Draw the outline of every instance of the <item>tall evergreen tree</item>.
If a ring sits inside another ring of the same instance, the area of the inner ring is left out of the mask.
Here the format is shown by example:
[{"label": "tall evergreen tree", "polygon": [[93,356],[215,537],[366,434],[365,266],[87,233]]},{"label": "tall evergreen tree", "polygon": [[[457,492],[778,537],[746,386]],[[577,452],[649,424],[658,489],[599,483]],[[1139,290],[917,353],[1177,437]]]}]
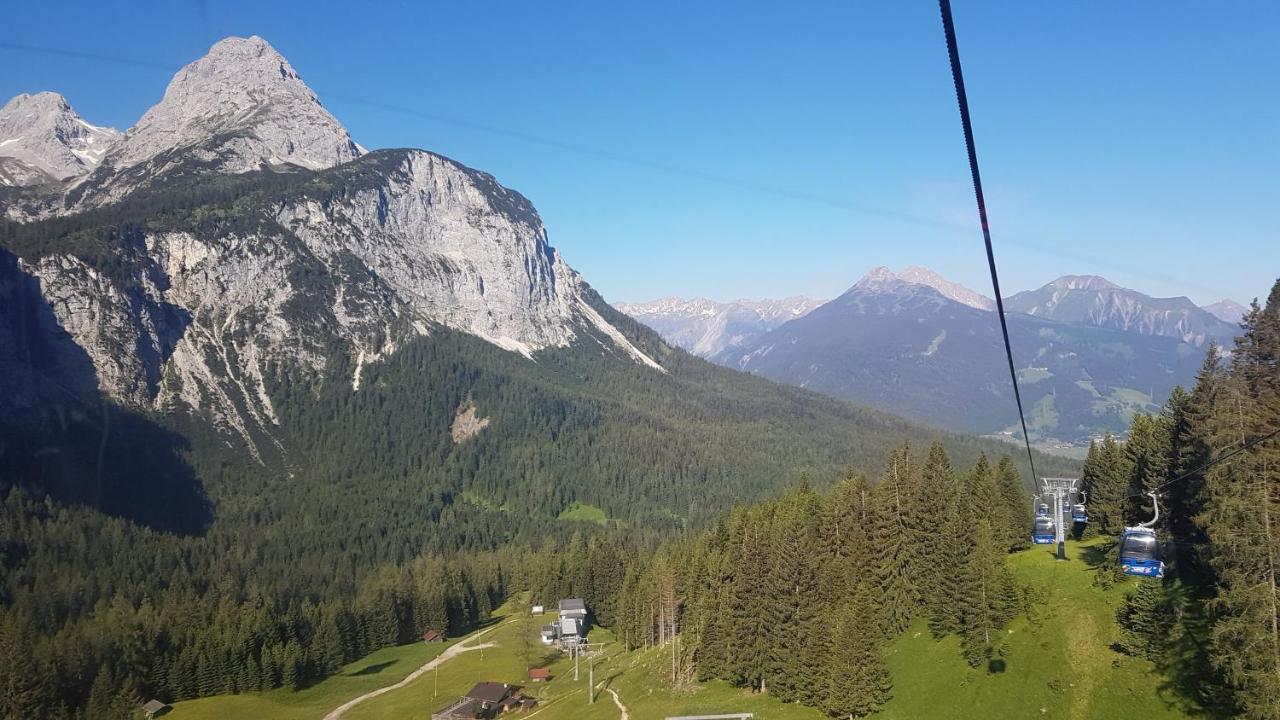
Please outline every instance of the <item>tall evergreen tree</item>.
[{"label": "tall evergreen tree", "polygon": [[931,557],[921,564],[920,586],[928,611],[930,631],[937,637],[961,631],[963,619],[957,601],[961,595],[962,573],[969,542],[967,521],[982,511],[972,507],[975,500],[965,489],[941,445],[935,443],[930,449],[922,471],[923,501],[916,516],[915,546],[922,550],[928,547]]},{"label": "tall evergreen tree", "polygon": [[1029,535],[1032,518],[1030,507],[1031,499],[1020,474],[1012,459],[1007,455],[1001,457],[996,470],[996,482],[1000,498],[1000,522],[998,528],[998,536],[1002,544],[1009,550],[1014,551],[1024,549],[1030,545]]},{"label": "tall evergreen tree", "polygon": [[1122,445],[1111,435],[1107,434],[1100,445],[1089,453],[1083,471],[1088,494],[1088,506],[1091,523],[1097,526],[1101,534],[1116,535],[1123,531],[1131,477],[1130,466]]},{"label": "tall evergreen tree", "polygon": [[818,706],[833,716],[854,718],[875,714],[891,699],[892,679],[883,655],[883,641],[868,583],[859,583],[853,597],[835,610],[832,650],[830,662],[832,670],[828,677],[825,696]]},{"label": "tall evergreen tree", "polygon": [[914,532],[918,482],[915,465],[909,446],[905,445],[890,452],[880,481],[875,488],[873,545],[877,554],[875,573],[881,594],[880,606],[882,611],[881,624],[886,635],[895,635],[905,630],[918,612],[921,602],[919,583],[921,559]]},{"label": "tall evergreen tree", "polygon": [[1126,512],[1126,524],[1134,525],[1151,519],[1154,508],[1146,494],[1167,480],[1172,447],[1170,429],[1163,415],[1155,416],[1140,412],[1132,418],[1127,442],[1124,447],[1125,464],[1130,472]]},{"label": "tall evergreen tree", "polygon": [[[1212,544],[1212,565],[1217,581],[1213,660],[1235,688],[1237,701],[1247,718],[1280,718],[1280,543],[1280,442],[1263,443],[1209,469],[1203,479],[1207,505],[1200,522]],[[1245,319],[1229,375],[1221,385],[1207,436],[1213,448],[1238,447],[1280,425],[1280,282],[1276,283],[1264,309],[1255,304]]]},{"label": "tall evergreen tree", "polygon": [[999,631],[1013,616],[1017,607],[1016,588],[1004,562],[1005,555],[987,518],[978,517],[974,525],[972,545],[966,562],[961,569],[963,580],[961,587],[964,594],[959,601],[963,623],[962,646],[966,660],[974,667],[991,658]]}]

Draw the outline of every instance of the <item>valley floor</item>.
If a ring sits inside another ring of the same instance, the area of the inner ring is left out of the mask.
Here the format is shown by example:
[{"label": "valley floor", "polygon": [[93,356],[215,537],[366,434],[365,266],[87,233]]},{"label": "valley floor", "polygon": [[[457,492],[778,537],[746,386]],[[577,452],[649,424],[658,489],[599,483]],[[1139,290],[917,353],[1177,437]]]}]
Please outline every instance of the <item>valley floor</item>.
[{"label": "valley floor", "polygon": [[[1041,589],[1045,600],[1031,618],[1020,616],[1007,628],[1001,667],[995,672],[968,668],[953,637],[936,642],[920,624],[889,647],[894,681],[893,700],[875,717],[896,720],[931,718],[1018,719],[1037,717],[1079,720],[1121,718],[1161,719],[1204,715],[1180,697],[1150,663],[1119,654],[1110,648],[1118,638],[1113,614],[1132,582],[1105,591],[1094,586],[1087,559],[1094,543],[1069,545],[1070,560],[1059,564],[1045,548],[1036,548],[1011,556],[1009,563],[1020,581]],[[820,720],[824,714],[714,681],[678,691],[670,690],[670,652],[665,648],[625,653],[605,628],[593,629],[591,641],[608,643],[605,654],[597,658],[595,703],[588,701],[588,663],[583,659],[575,682],[571,659],[534,642],[534,664],[551,669],[549,683],[526,684],[520,634],[522,627],[536,632],[537,623],[519,623],[506,607],[507,617],[481,640],[496,647],[459,654],[404,685],[357,704],[342,714],[343,720],[425,718],[483,679],[519,684],[541,701],[537,709],[518,717],[546,720],[657,720],[674,715],[748,712],[772,720]],[[238,717],[319,719],[356,696],[399,682],[445,649],[418,644],[380,650],[310,689],[207,698],[177,704],[169,717],[174,720]],[[461,642],[477,645],[475,636]]]}]

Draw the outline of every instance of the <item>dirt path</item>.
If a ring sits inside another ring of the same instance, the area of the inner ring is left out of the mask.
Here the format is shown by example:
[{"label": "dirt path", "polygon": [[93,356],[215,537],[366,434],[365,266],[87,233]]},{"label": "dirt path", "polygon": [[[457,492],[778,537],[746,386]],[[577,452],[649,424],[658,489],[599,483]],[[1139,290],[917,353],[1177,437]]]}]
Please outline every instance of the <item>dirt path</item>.
[{"label": "dirt path", "polygon": [[367,700],[404,687],[431,670],[462,653],[496,646],[492,642],[475,645],[465,644],[475,640],[499,626],[495,625],[477,633],[464,641],[449,647],[438,656],[422,666],[397,683],[369,692],[353,699],[341,705],[324,716],[324,720],[338,720],[347,711],[353,707]]},{"label": "dirt path", "polygon": [[605,689],[612,697],[613,701],[620,711],[621,715],[621,720],[629,720],[629,712],[626,706],[622,702],[617,692],[611,688]]}]

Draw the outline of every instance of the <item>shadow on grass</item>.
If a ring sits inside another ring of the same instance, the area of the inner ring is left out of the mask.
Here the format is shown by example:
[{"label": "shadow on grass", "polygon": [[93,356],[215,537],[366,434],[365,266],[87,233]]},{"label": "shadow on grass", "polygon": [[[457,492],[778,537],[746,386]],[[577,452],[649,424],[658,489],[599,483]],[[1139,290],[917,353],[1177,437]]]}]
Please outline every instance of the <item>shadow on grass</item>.
[{"label": "shadow on grass", "polygon": [[386,662],[371,664],[349,674],[351,676],[364,676],[377,674],[388,667],[397,663],[399,661],[393,659]]}]

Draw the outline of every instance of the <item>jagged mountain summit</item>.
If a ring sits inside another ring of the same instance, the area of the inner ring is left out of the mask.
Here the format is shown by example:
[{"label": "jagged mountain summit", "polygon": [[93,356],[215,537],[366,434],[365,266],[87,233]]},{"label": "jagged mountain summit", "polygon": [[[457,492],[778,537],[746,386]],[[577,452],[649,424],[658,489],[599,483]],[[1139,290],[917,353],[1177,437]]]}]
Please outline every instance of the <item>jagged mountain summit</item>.
[{"label": "jagged mountain summit", "polygon": [[1058,321],[1083,323],[1149,335],[1172,337],[1199,347],[1212,340],[1228,344],[1237,332],[1236,327],[1221,320],[1184,297],[1156,298],[1117,285],[1098,276],[1072,275],[1059,278],[1038,289],[1018,293],[1005,300],[1005,310]]},{"label": "jagged mountain summit", "polygon": [[727,349],[748,343],[781,324],[804,315],[821,305],[824,301],[802,296],[778,299],[753,300],[743,299],[725,303],[702,298],[683,299],[678,297],[670,297],[643,303],[617,303],[617,309],[654,329],[667,341],[701,357],[710,357]]},{"label": "jagged mountain summit", "polygon": [[0,186],[27,186],[62,181],[86,174],[96,168],[104,156],[119,139],[120,133],[112,128],[98,127],[87,122],[73,109],[63,96],[53,92],[16,95],[0,109]]},{"label": "jagged mountain summit", "polygon": [[17,225],[10,249],[19,257],[11,270],[25,277],[49,309],[40,320],[86,355],[99,390],[126,406],[194,410],[245,440],[256,453],[269,443],[279,416],[270,394],[271,370],[285,365],[323,374],[336,364],[349,366],[347,381],[358,391],[367,365],[384,359],[410,340],[446,327],[530,358],[542,350],[582,343],[659,373],[664,368],[607,318],[618,317],[552,247],[533,204],[487,175],[427,151],[389,150],[366,154],[323,107],[286,61],[261,38],[225,39],[174,77],[163,99],[117,142],[94,173],[70,193],[84,193],[57,218]]},{"label": "jagged mountain summit", "polygon": [[207,55],[181,69],[168,85],[162,100],[148,111],[107,156],[106,162],[118,169],[146,161],[164,153],[183,150],[212,163],[222,172],[242,172],[257,169],[264,163],[271,166],[292,165],[314,170],[327,168],[355,159],[365,151],[352,140],[347,130],[321,105],[320,101],[284,57],[259,36],[227,38],[213,45]]},{"label": "jagged mountain summit", "polygon": [[1234,325],[1238,325],[1249,311],[1249,308],[1239,303],[1229,299],[1225,299],[1203,307],[1208,312],[1224,322]]}]

